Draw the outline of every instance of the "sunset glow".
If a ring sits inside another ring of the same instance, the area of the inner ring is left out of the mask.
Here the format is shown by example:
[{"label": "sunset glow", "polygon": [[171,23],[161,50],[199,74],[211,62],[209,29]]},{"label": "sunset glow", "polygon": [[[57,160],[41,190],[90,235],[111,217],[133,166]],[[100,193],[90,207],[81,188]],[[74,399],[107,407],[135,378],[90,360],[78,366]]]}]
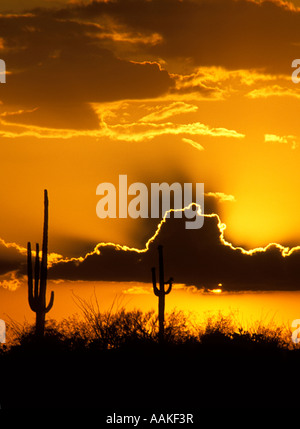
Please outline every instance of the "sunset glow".
[{"label": "sunset glow", "polygon": [[[128,356],[117,368],[116,376],[135,397],[128,367],[136,371],[137,392],[147,377],[152,381],[142,355],[149,345],[188,344],[184,357],[191,367],[209,367],[220,352],[220,363],[229,343],[241,340],[241,356],[223,363],[248,375],[251,383],[252,360],[248,356],[266,334],[268,347],[279,341],[279,326],[284,326],[289,350],[297,350],[298,330],[292,338],[290,331],[293,321],[300,320],[299,300],[300,258],[300,120],[300,0],[26,0],[2,0],[0,6],[0,234],[0,330],[7,325],[7,347],[0,348],[0,358],[16,341],[17,331],[22,343],[28,333],[40,341],[49,327],[51,335],[66,325],[73,336],[63,343],[70,349],[84,345],[84,350],[101,352],[122,348],[125,343],[138,350],[137,357]],[[204,401],[214,397],[221,385],[228,386],[227,373],[216,376],[214,390],[208,379]],[[0,391],[0,404],[22,403],[24,393],[6,395]],[[173,375],[182,365],[173,361],[168,369],[168,389],[173,392]],[[234,331],[227,337],[218,324],[231,319]],[[155,381],[158,396],[165,390],[163,370]],[[190,353],[190,344],[197,344],[201,365]],[[107,398],[116,396],[111,381],[106,378]],[[27,386],[26,376],[19,370],[18,383]],[[270,404],[274,390],[271,377],[268,382]],[[188,333],[184,320],[194,328],[195,338]],[[137,330],[132,337],[125,337],[133,326]],[[257,379],[265,376],[260,367],[256,372]],[[115,410],[109,418],[114,423],[118,417]],[[186,390],[186,376],[181,383],[182,392]],[[76,388],[72,378],[64,384]],[[95,390],[82,382],[82,390]],[[142,338],[143,347],[138,349],[138,339]],[[238,374],[236,392],[240,391]],[[61,389],[62,403],[66,400]]]},{"label": "sunset glow", "polygon": [[[298,117],[300,87],[291,80],[293,58],[297,58],[297,28],[294,24],[300,16],[297,2],[224,1],[204,7],[205,2],[176,2],[173,12],[174,23],[191,20],[190,32],[174,34],[173,25],[156,21],[155,15],[169,16],[169,4],[160,6],[154,2],[151,10],[147,1],[135,5],[141,21],[132,20],[129,13],[119,14],[119,2],[71,2],[59,1],[43,15],[42,9],[34,9],[39,2],[32,0],[24,13],[15,2],[3,3],[1,16],[0,53],[6,65],[6,83],[1,85],[0,127],[2,158],[1,173],[5,187],[1,194],[1,214],[0,254],[5,262],[1,273],[7,286],[11,280],[13,290],[25,273],[21,267],[26,256],[27,239],[39,241],[41,214],[41,190],[47,187],[50,197],[50,220],[49,267],[54,267],[52,277],[68,279],[68,263],[79,267],[97,255],[100,259],[105,248],[145,255],[171,222],[164,218],[159,221],[135,219],[99,219],[95,214],[97,184],[104,182],[116,183],[120,174],[127,174],[131,182],[137,181],[149,185],[153,182],[205,183],[204,221],[217,221],[216,237],[209,237],[238,254],[249,255],[279,252],[283,258],[298,257],[300,238],[298,223],[300,208],[298,200],[300,131]],[[227,39],[219,46],[218,29],[207,39],[206,21],[226,14]],[[251,16],[257,30],[252,33],[252,24],[248,27],[245,46],[241,48],[237,15],[241,23]],[[43,26],[47,20],[51,23],[56,39],[51,38]],[[220,289],[195,278],[203,286],[215,291]],[[28,64],[21,54],[24,50],[32,53]],[[265,28],[267,15],[272,26]],[[273,32],[278,19],[278,33]],[[89,280],[83,273],[79,280]],[[198,24],[194,25],[193,16],[197,16]],[[100,271],[96,280],[103,280]]]}]

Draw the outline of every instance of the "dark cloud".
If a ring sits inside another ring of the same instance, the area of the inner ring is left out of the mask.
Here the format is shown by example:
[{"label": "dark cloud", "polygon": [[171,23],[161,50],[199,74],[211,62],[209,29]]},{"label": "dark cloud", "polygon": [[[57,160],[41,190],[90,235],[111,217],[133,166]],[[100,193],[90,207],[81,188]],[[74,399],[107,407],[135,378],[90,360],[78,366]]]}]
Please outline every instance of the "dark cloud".
[{"label": "dark cloud", "polygon": [[[64,17],[71,16],[83,19],[90,19],[101,22],[103,16],[108,16],[120,25],[126,26],[128,29],[146,34],[157,33],[162,37],[161,43],[144,46],[144,52],[166,60],[179,59],[189,60],[194,66],[223,66],[230,69],[257,68],[263,68],[270,72],[290,74],[291,60],[298,57],[300,13],[289,9],[278,2],[266,1],[259,3],[243,0],[188,0],[184,1],[176,0],[118,0],[104,3],[95,1],[88,5],[75,7],[59,12]],[[183,67],[188,66],[185,61]]]},{"label": "dark cloud", "polygon": [[[0,99],[4,104],[3,109],[28,110],[18,115],[18,122],[61,128],[98,128],[97,117],[87,103],[114,101],[124,99],[152,98],[166,93],[173,84],[172,78],[155,63],[136,63],[116,57],[110,50],[106,48],[96,36],[94,26],[82,23],[55,18],[50,11],[35,11],[34,16],[20,16],[19,18],[0,16],[0,36],[3,41],[2,58],[6,61],[8,73],[7,84],[1,87]],[[14,121],[16,116],[8,116],[6,121]],[[32,112],[27,111],[32,109],[37,109]]]},{"label": "dark cloud", "polygon": [[189,230],[185,229],[184,219],[168,219],[146,253],[138,253],[131,251],[117,250],[111,246],[101,248],[101,255],[93,254],[80,263],[76,262],[60,263],[50,269],[49,277],[77,280],[136,281],[151,282],[151,266],[157,266],[157,247],[159,243],[164,246],[165,264],[165,277],[173,276],[177,283],[193,284],[200,288],[202,287],[213,288],[219,283],[223,284],[225,290],[295,290],[299,289],[298,279],[300,275],[300,252],[296,251],[288,257],[283,257],[279,249],[274,246],[263,252],[258,252],[251,255],[245,254],[240,250],[235,250],[221,243],[217,217],[205,218],[204,225],[200,230]]},{"label": "dark cloud", "polygon": [[17,245],[9,247],[5,246],[1,241],[0,246],[0,275],[6,274],[12,271],[23,271],[26,261],[26,257],[20,253]]},{"label": "dark cloud", "polygon": [[[174,92],[174,78],[168,72],[179,69],[189,71],[198,66],[222,66],[229,69],[262,68],[270,73],[291,74],[291,60],[298,57],[300,14],[274,2],[266,1],[259,4],[244,0],[185,0],[117,0],[108,2],[92,2],[88,4],[76,4],[54,9],[35,9],[25,15],[0,15],[0,56],[6,60],[8,71],[12,73],[7,76],[7,84],[1,86],[0,100],[4,103],[1,108],[10,111],[27,110],[17,116],[18,123],[30,124],[60,128],[93,129],[98,128],[100,122],[88,103],[131,99],[154,98],[168,92]],[[195,90],[208,97],[216,95],[214,88],[207,88],[198,84],[198,87],[181,89],[181,92]],[[165,62],[168,71],[161,69],[155,61]],[[16,116],[5,117],[7,121],[16,121]]]},{"label": "dark cloud", "polygon": [[[211,217],[205,216],[203,228],[191,230],[185,228],[186,218],[176,219],[171,217],[163,224],[159,233],[149,247],[148,251],[141,253],[134,251],[122,250],[111,245],[99,247],[100,254],[92,253],[81,262],[78,258],[80,245],[76,253],[74,249],[78,243],[69,239],[75,258],[71,261],[56,263],[49,268],[48,275],[50,279],[98,281],[124,281],[151,282],[151,267],[158,265],[158,257],[157,246],[161,243],[164,247],[165,271],[166,279],[172,276],[176,282],[211,289],[222,283],[224,290],[236,291],[251,290],[299,290],[300,264],[300,250],[296,250],[284,258],[279,248],[274,245],[270,247],[265,251],[248,254],[240,249],[235,249],[221,241],[222,236],[217,215]],[[26,275],[26,256],[20,247],[13,244],[8,247],[1,243],[0,248],[0,276],[15,270],[17,277]],[[206,197],[206,212],[216,206],[216,199]],[[86,252],[93,250],[85,243]]]}]

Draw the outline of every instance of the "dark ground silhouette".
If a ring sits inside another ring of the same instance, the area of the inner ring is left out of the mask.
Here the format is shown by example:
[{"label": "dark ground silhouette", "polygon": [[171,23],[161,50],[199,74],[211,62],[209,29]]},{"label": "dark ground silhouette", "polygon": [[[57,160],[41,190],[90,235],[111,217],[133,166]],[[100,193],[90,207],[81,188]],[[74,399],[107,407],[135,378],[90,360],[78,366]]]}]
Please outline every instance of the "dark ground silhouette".
[{"label": "dark ground silhouette", "polygon": [[[23,333],[18,342],[7,351],[2,345],[0,356],[1,378],[0,401],[1,409],[28,409],[32,408],[67,409],[94,408],[100,410],[148,410],[152,412],[166,411],[179,412],[204,408],[226,409],[239,408],[291,408],[297,405],[297,374],[300,352],[297,348],[289,349],[281,345],[279,338],[245,332],[235,333],[218,329],[208,329],[199,337],[189,335],[176,327],[166,327],[166,339],[163,345],[158,343],[157,332],[147,336],[142,326],[133,328],[131,314],[123,312],[122,327],[118,318],[113,319],[106,338],[98,336],[91,341],[75,332],[66,337],[55,328],[46,330],[44,339],[37,339],[33,332]],[[106,340],[113,333],[111,341]]]}]

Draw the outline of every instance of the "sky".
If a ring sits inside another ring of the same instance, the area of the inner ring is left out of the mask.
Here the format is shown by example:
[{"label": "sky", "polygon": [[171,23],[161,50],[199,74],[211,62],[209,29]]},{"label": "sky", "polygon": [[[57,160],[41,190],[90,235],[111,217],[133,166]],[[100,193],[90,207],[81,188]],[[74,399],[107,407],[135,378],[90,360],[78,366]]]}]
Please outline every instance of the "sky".
[{"label": "sky", "polygon": [[[151,282],[151,266],[157,265],[157,245],[163,244],[167,276],[172,275],[177,283],[208,289],[222,283],[224,290],[298,290],[300,270],[300,204],[298,191],[300,179],[300,86],[292,81],[292,61],[300,57],[300,1],[212,0],[154,0],[48,1],[2,1],[0,8],[0,58],[6,62],[6,83],[0,83],[0,208],[0,288],[15,290],[26,280],[26,242],[42,242],[43,190],[47,188],[49,196],[49,278],[53,281]],[[128,175],[128,185],[137,182],[143,183],[150,189],[152,183],[204,183],[203,228],[190,230],[185,228],[185,220],[173,217],[156,219],[99,218],[95,211],[100,197],[95,193],[99,183],[111,183],[118,187],[119,175]]]}]

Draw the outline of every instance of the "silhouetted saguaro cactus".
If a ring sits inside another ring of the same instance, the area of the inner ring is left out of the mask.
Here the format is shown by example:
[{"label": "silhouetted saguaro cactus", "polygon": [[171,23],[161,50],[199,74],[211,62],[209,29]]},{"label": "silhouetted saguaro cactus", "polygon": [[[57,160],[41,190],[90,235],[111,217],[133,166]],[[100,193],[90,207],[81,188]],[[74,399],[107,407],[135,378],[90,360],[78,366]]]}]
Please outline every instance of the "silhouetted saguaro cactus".
[{"label": "silhouetted saguaro cactus", "polygon": [[32,260],[31,243],[28,241],[27,250],[27,263],[28,285],[28,299],[31,310],[36,313],[36,336],[43,336],[45,324],[45,316],[52,308],[54,300],[54,291],[51,292],[50,300],[48,306],[46,306],[47,269],[48,236],[48,198],[47,189],[44,192],[44,219],[43,232],[42,255],[41,262],[39,256],[39,243],[36,244],[36,252],[34,274],[34,281],[33,283]]},{"label": "silhouetted saguaro cactus", "polygon": [[[173,281],[172,276],[166,283],[164,280],[164,274],[163,251],[163,246],[158,246],[159,260],[159,287],[157,286],[156,281],[156,270],[154,266],[152,269],[152,274],[153,290],[155,295],[158,296],[159,303],[158,304],[159,328],[159,341],[163,343],[164,337],[164,323],[165,301],[165,296],[171,292]],[[169,285],[167,289],[165,291],[165,285]]]}]

